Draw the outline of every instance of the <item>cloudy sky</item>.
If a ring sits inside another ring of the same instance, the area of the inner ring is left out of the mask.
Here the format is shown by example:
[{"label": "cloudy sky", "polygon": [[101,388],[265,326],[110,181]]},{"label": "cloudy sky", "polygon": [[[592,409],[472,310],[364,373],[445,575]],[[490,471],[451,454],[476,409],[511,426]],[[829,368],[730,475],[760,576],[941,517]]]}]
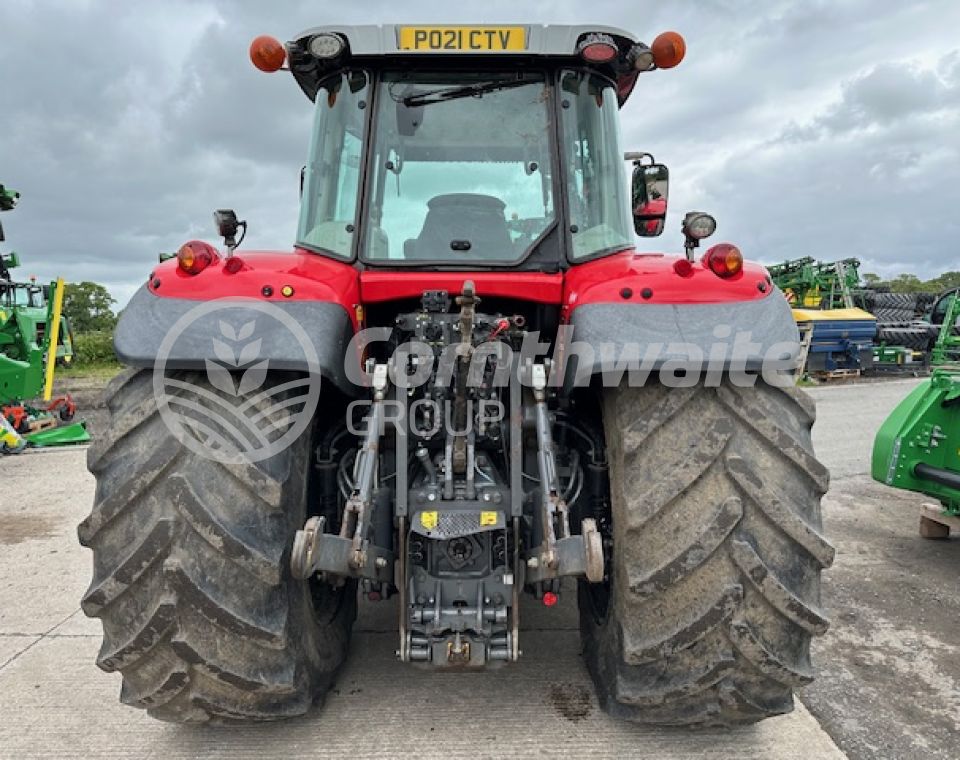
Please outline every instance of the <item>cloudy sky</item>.
[{"label": "cloudy sky", "polygon": [[622,26],[648,41],[665,29],[681,31],[688,43],[688,58],[678,69],[644,75],[623,113],[625,148],[650,151],[671,167],[671,214],[664,237],[641,242],[644,250],[680,250],[679,220],[686,209],[708,210],[720,220],[717,238],[737,242],[748,257],[768,263],[804,255],[830,259],[856,255],[868,270],[887,276],[909,271],[926,278],[960,265],[960,89],[960,4],[954,0],[692,0],[650,1],[489,0],[482,11],[459,10],[450,2],[364,0],[352,3],[243,0],[1,0],[0,5],[0,182],[24,193],[20,208],[2,216],[10,247],[20,250],[31,274],[104,282],[122,305],[145,278],[160,251],[171,251],[193,236],[214,241],[211,210],[231,206],[251,223],[246,247],[289,248],[295,232],[299,171],[305,160],[311,111],[289,74],[263,75],[246,60],[248,41],[264,32],[288,40],[304,28],[327,23],[470,22],[598,23]]}]

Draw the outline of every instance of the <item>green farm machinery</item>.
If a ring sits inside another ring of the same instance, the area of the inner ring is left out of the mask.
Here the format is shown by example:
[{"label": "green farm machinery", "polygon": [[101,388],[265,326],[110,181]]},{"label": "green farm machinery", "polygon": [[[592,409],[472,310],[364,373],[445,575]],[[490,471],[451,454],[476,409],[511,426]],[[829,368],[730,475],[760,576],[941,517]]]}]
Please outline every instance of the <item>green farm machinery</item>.
[{"label": "green farm machinery", "polygon": [[[0,320],[15,313],[17,317],[16,324],[20,335],[17,339],[5,344],[3,351],[12,358],[25,359],[31,343],[42,343],[49,326],[48,307],[52,291],[48,285],[40,285],[33,278],[28,282],[15,282],[10,271],[21,264],[17,253],[0,254]],[[57,336],[56,359],[57,365],[69,365],[74,357],[72,330],[66,316],[60,315]]]},{"label": "green farm machinery", "polygon": [[855,303],[855,293],[860,286],[859,260],[852,258],[831,262],[818,262],[809,256],[767,267],[773,282],[786,296],[799,329],[804,350],[798,376],[815,375],[822,378],[849,377],[872,367],[877,324],[876,318]]},{"label": "green farm machinery", "polygon": [[946,296],[944,313],[939,332],[931,352],[931,364],[938,366],[954,363],[960,360],[960,334],[958,334],[958,322],[960,322],[960,290]]},{"label": "green farm machinery", "polygon": [[937,500],[939,505],[925,505],[921,514],[920,533],[927,538],[946,538],[952,528],[960,531],[960,366],[937,368],[930,379],[915,388],[896,408],[880,428],[874,443],[871,474],[875,480],[893,487],[925,494]]},{"label": "green farm machinery", "polygon": [[[17,252],[0,253],[0,312],[2,320],[15,311],[17,315],[17,325],[22,337],[14,341],[1,344],[3,353],[15,359],[24,359],[31,343],[41,343],[50,323],[47,318],[47,303],[50,298],[49,287],[37,284],[34,277],[27,282],[16,282],[11,271],[21,266]],[[61,315],[58,333],[56,359],[57,363],[65,365],[71,362],[74,356],[72,329],[66,317]],[[0,183],[0,211],[9,211],[15,207],[20,197],[18,192],[8,189]],[[0,226],[0,243],[4,240],[2,226]]]},{"label": "green farm machinery", "polygon": [[860,263],[858,259],[850,258],[832,262],[817,262],[810,256],[767,267],[773,282],[786,294],[792,306],[800,308],[841,309],[854,307],[853,291],[860,287],[859,269]]},{"label": "green farm machinery", "polygon": [[[64,285],[62,280],[53,281],[46,289],[38,285],[14,282],[9,272],[19,264],[18,256],[13,252],[0,255],[0,419],[0,452],[17,452],[28,446],[48,446],[89,441],[84,422],[60,426],[60,422],[71,422],[77,408],[69,396],[52,399],[53,374],[57,360],[65,352],[72,356],[70,343],[60,341],[60,333],[67,328],[62,316]],[[0,210],[9,211],[15,206],[19,194],[0,186]],[[42,397],[42,405],[34,406],[25,402]],[[0,227],[0,241],[4,237]]]}]

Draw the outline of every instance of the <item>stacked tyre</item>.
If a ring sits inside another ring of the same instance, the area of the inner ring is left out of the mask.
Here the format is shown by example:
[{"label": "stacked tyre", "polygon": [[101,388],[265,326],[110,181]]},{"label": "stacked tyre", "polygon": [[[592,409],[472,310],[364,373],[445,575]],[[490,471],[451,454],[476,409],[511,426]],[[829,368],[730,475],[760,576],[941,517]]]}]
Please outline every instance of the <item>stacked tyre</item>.
[{"label": "stacked tyre", "polygon": [[935,331],[932,337],[930,325],[908,324],[883,325],[878,330],[877,342],[892,346],[901,346],[916,351],[925,351],[929,349],[931,340],[935,339]]},{"label": "stacked tyre", "polygon": [[918,299],[916,293],[876,293],[873,297],[873,306],[871,311],[881,324],[892,323],[908,323],[917,318],[918,314]]},{"label": "stacked tyre", "polygon": [[928,293],[901,293],[875,292],[864,295],[864,307],[877,318],[878,326],[877,342],[890,346],[900,346],[916,351],[928,351],[935,340],[938,330],[920,319],[933,302],[935,295]]}]

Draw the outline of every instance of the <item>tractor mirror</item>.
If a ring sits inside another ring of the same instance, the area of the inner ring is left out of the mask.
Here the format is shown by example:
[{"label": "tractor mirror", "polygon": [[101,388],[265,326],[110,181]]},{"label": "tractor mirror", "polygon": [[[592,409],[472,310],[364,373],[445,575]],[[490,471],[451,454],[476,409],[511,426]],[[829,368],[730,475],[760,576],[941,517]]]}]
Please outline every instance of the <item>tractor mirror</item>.
[{"label": "tractor mirror", "polygon": [[669,172],[667,166],[660,164],[642,164],[637,163],[634,167],[632,178],[632,201],[635,231],[638,236],[651,237],[660,235],[664,229],[667,210],[669,179]]},{"label": "tractor mirror", "polygon": [[300,193],[300,197],[302,198],[305,182],[306,170],[306,166],[303,166],[300,171],[300,185],[299,189]]}]

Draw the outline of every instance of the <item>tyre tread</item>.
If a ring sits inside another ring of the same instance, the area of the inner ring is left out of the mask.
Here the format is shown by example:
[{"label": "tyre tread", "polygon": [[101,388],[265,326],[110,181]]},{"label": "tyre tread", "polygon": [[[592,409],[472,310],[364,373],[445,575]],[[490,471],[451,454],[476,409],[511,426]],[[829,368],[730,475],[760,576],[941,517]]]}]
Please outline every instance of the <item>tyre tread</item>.
[{"label": "tyre tread", "polygon": [[614,530],[614,557],[611,614],[598,622],[581,592],[581,624],[585,655],[603,706],[615,715],[646,724],[734,726],[792,710],[792,690],[813,680],[809,651],[812,636],[824,633],[829,623],[819,604],[819,572],[833,562],[834,550],[820,531],[820,499],[829,484],[829,473],[813,454],[809,431],[816,417],[813,403],[803,391],[763,385],[745,391],[725,381],[719,387],[669,390],[656,386],[610,389],[604,399]]},{"label": "tyre tread", "polygon": [[[278,719],[304,713],[325,692],[344,659],[355,608],[347,592],[322,615],[313,615],[307,592],[291,580],[285,566],[287,542],[302,521],[304,477],[310,458],[306,437],[267,462],[250,465],[222,464],[188,453],[165,426],[153,397],[151,371],[127,371],[107,386],[107,404],[112,420],[99,444],[91,448],[87,464],[98,480],[93,512],[77,527],[80,542],[94,551],[94,577],[82,600],[83,611],[102,620],[105,637],[96,663],[102,670],[122,673],[121,701],[163,720],[186,723]],[[184,373],[194,383],[198,375]]]}]

